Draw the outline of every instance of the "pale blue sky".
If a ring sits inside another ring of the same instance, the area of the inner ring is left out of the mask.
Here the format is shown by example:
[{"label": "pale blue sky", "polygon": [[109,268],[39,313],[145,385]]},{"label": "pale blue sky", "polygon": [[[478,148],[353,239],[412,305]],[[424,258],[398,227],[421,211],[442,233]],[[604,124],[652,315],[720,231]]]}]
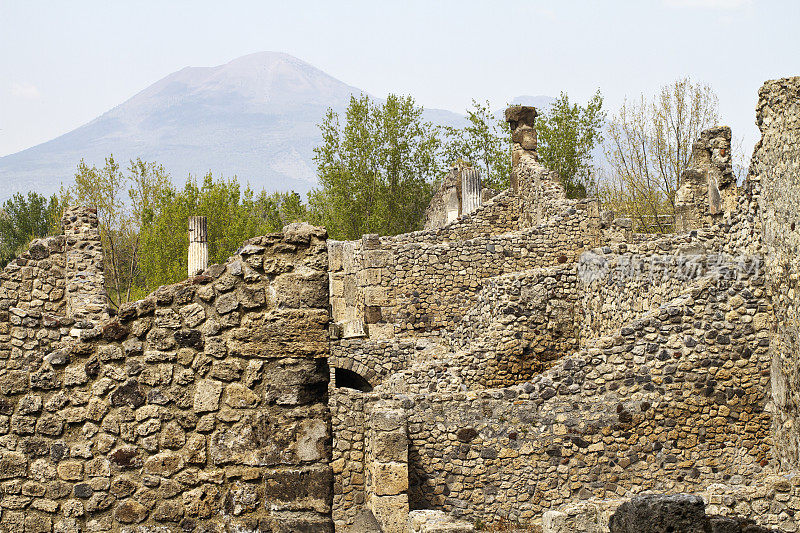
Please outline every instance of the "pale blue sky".
[{"label": "pale blue sky", "polygon": [[394,92],[413,95],[420,104],[462,112],[472,98],[489,99],[498,108],[517,95],[558,95],[562,89],[575,99],[586,100],[599,86],[611,112],[625,99],[653,93],[663,84],[685,75],[711,84],[719,95],[721,115],[750,150],[758,135],[753,118],[758,88],[765,79],[800,74],[800,1],[790,0],[508,1],[285,1],[73,1],[0,0],[0,155],[12,153],[50,139],[83,124],[166,75],[186,66],[213,66],[255,51],[271,50],[291,53],[341,80],[379,96]]}]

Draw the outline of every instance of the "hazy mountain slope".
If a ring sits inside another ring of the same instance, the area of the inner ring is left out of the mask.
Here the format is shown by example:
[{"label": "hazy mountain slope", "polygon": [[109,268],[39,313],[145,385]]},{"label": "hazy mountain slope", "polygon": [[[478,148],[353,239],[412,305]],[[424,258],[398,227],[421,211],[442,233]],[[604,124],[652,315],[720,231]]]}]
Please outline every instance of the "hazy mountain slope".
[{"label": "hazy mountain slope", "polygon": [[[104,158],[112,152],[120,163],[136,157],[162,163],[179,184],[190,173],[199,177],[211,169],[216,175],[237,176],[255,189],[308,191],[314,184],[313,148],[320,140],[317,124],[321,122],[327,109],[344,110],[352,94],[359,95],[361,90],[343,83],[301,60],[283,53],[264,52],[244,56],[217,67],[187,67],[164,78],[89,123],[46,143],[0,158],[0,201],[17,191],[35,190],[48,195],[58,190],[61,183],[70,184],[77,164],[82,157],[90,164],[102,165]],[[464,117],[444,110],[426,110],[426,118],[439,123],[460,124]]]}]

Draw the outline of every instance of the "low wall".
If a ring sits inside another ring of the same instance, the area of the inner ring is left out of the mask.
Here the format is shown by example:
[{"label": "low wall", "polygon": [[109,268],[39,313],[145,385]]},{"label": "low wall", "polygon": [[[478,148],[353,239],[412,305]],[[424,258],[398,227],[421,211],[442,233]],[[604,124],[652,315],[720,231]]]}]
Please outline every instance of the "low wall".
[{"label": "low wall", "polygon": [[[347,323],[359,321],[366,325],[366,331],[355,331],[359,335],[389,336],[406,332],[424,332],[442,329],[452,330],[463,315],[474,303],[485,279],[509,272],[575,262],[582,251],[597,245],[599,240],[599,214],[596,203],[587,201],[570,204],[541,225],[512,233],[482,236],[462,241],[438,241],[430,244],[424,240],[407,240],[416,234],[389,238],[365,237],[362,242],[330,243],[332,311],[334,322]],[[342,336],[350,336],[346,328]]]}]

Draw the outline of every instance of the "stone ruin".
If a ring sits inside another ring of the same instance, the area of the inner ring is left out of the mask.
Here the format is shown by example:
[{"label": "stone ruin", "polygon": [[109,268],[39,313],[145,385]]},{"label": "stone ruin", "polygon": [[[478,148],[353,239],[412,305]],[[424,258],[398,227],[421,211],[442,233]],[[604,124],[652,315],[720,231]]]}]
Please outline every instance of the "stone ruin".
[{"label": "stone ruin", "polygon": [[349,242],[328,240],[323,228],[294,223],[278,233],[250,239],[228,260],[110,313],[103,290],[102,253],[95,212],[75,206],[64,214],[62,235],[38,240],[0,274],[0,530],[22,532],[178,531],[353,532],[461,532],[510,523],[534,531],[647,531],[657,514],[678,505],[699,531],[797,531],[800,526],[800,453],[798,364],[800,293],[797,254],[800,249],[800,77],[766,82],[760,92],[756,118],[761,132],[744,185],[737,186],[730,170],[730,130],[717,127],[702,134],[681,184],[674,235],[638,234],[593,199],[568,200],[556,175],[537,163],[534,108],[514,106],[505,113],[513,132],[511,188],[497,194],[485,191],[475,170],[456,166],[433,200],[425,230],[391,237],[371,235]]}]

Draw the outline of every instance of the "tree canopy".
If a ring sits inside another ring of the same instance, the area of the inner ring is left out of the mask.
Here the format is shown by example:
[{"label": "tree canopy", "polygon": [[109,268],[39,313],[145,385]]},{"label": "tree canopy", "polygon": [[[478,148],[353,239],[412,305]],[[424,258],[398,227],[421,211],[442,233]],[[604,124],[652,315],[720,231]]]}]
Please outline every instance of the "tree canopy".
[{"label": "tree canopy", "polygon": [[592,150],[603,141],[602,130],[605,119],[602,96],[599,89],[584,107],[570,102],[567,94],[562,92],[551,108],[537,117],[535,124],[537,132],[537,148],[539,159],[543,165],[559,174],[568,197],[573,198],[586,197],[588,191],[594,187],[596,180],[592,154]]},{"label": "tree canopy", "polygon": [[0,214],[0,267],[5,266],[15,257],[21,254],[29,243],[34,239],[57,233],[64,205],[62,199],[55,195],[48,198],[32,191],[24,195],[17,193],[10,199],[4,202]]},{"label": "tree canopy", "polygon": [[605,148],[611,175],[601,188],[600,195],[606,207],[635,220],[639,231],[670,231],[674,214],[675,195],[681,184],[681,176],[691,163],[691,146],[704,130],[718,123],[718,99],[712,88],[687,77],[663,86],[657,95],[647,99],[643,94],[635,101],[626,101],[610,122],[608,143]]},{"label": "tree canopy", "polygon": [[355,239],[366,233],[392,235],[419,229],[424,211],[433,195],[433,181],[441,171],[441,165],[437,157],[440,142],[433,126],[422,119],[423,107],[416,106],[412,98],[390,94],[384,104],[374,102],[367,96],[351,97],[342,125],[339,114],[329,109],[320,127],[323,141],[315,150],[314,160],[317,164],[319,186],[309,194],[309,204],[312,216],[316,223],[326,226],[330,235],[338,239]]},{"label": "tree canopy", "polygon": [[503,117],[497,117],[491,112],[489,102],[481,103],[473,99],[472,108],[467,110],[468,124],[462,128],[447,126],[442,128],[445,140],[443,144],[442,157],[447,164],[454,164],[460,161],[480,170],[483,178],[484,185],[498,190],[509,187],[511,167],[511,131]]},{"label": "tree canopy", "polygon": [[254,236],[280,230],[285,224],[306,218],[306,210],[298,194],[277,192],[270,194],[262,191],[257,197],[249,187],[242,187],[237,178],[216,178],[209,172],[200,183],[189,177],[182,188],[177,188],[161,165],[139,159],[131,161],[125,172],[111,155],[102,168],[90,167],[82,161],[78,166],[74,186],[66,195],[97,209],[105,260],[106,289],[113,305],[140,298],[161,285],[177,282],[186,277],[188,247],[187,218],[194,215],[206,216],[208,220],[209,263],[219,263],[233,255],[243,241]]}]

